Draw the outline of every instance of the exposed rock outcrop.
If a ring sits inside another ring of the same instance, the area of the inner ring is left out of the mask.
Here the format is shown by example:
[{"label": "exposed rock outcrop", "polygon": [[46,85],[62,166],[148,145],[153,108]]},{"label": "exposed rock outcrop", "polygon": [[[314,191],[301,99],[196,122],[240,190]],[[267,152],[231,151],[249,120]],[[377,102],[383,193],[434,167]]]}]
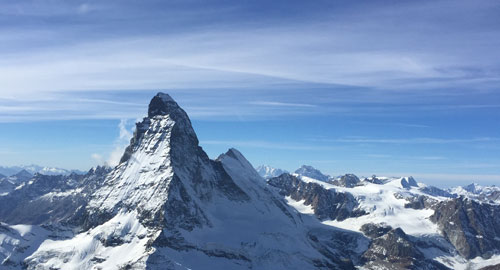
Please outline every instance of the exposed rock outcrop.
[{"label": "exposed rock outcrop", "polygon": [[279,189],[281,194],[285,196],[290,196],[292,200],[299,201],[304,200],[304,205],[310,205],[314,211],[314,214],[321,220],[343,220],[350,217],[356,217],[366,214],[363,210],[355,209],[358,205],[357,201],[351,194],[347,193],[337,192],[333,189],[327,189],[316,183],[307,183],[290,174],[282,174],[281,176],[269,179],[267,183]]},{"label": "exposed rock outcrop", "polygon": [[435,207],[435,213],[430,217],[433,222],[437,223],[445,238],[452,243],[461,255],[468,259],[480,256],[487,259],[494,252],[500,250],[500,206],[481,203],[462,197],[441,202]]}]

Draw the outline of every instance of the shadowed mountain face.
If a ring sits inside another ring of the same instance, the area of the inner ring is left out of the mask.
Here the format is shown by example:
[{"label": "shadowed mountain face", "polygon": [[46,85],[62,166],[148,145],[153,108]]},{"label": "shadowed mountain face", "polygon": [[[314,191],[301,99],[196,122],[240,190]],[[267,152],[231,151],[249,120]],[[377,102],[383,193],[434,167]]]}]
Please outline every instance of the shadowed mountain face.
[{"label": "shadowed mountain face", "polygon": [[320,184],[314,183],[305,183],[294,176],[289,174],[282,174],[281,176],[272,178],[268,181],[269,185],[273,186],[279,189],[280,194],[287,196],[296,201],[304,201],[304,205],[309,205],[313,210],[316,217],[321,220],[343,220],[350,217],[357,217],[366,213],[362,210],[355,209],[359,205],[352,195],[348,193],[344,193],[336,192],[332,189],[325,189]]},{"label": "shadowed mountain face", "polygon": [[500,206],[495,205],[484,204],[462,197],[439,203],[436,207],[436,212],[431,216],[431,220],[437,223],[445,236],[456,248],[461,255],[467,258],[473,258],[479,256],[489,257],[500,249]]},{"label": "shadowed mountain face", "polygon": [[147,116],[139,122],[119,165],[114,168],[96,167],[84,175],[50,176],[38,174],[0,196],[0,266],[6,269],[265,269],[404,269],[452,269],[468,263],[467,259],[480,256],[493,261],[499,248],[498,206],[443,196],[448,192],[419,185],[413,178],[376,178],[361,180],[354,175],[348,174],[334,180],[305,165],[298,174],[282,173],[265,181],[238,150],[230,149],[212,161],[199,145],[198,139],[184,110],[167,94],[159,93],[150,102]]}]

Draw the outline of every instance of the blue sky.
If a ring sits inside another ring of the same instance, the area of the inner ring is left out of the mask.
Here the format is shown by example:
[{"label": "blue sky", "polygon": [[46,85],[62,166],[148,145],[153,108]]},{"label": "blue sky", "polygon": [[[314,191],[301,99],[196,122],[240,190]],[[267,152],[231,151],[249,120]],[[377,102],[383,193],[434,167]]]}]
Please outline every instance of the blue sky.
[{"label": "blue sky", "polygon": [[145,115],[149,100],[158,90],[170,93],[189,114],[202,145],[212,158],[230,147],[237,147],[254,165],[265,164],[292,170],[303,164],[310,164],[332,175],[352,172],[361,175],[413,175],[423,182],[446,186],[474,181],[485,184],[500,184],[500,17],[500,3],[495,1],[277,1],[1,1],[0,7],[0,165],[36,164],[68,168],[85,169],[105,161],[115,160],[128,141],[135,121]]}]

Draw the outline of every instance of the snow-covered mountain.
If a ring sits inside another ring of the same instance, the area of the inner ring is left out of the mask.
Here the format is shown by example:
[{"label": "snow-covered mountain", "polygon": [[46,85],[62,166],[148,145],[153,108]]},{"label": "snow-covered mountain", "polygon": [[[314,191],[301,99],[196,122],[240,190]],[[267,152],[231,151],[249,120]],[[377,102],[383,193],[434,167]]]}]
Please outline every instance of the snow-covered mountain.
[{"label": "snow-covered mountain", "polygon": [[303,165],[295,171],[295,174],[308,177],[322,181],[328,181],[330,178],[330,176],[324,174],[320,171],[311,166],[305,165]]},{"label": "snow-covered mountain", "polygon": [[0,175],[0,195],[4,195],[10,192],[23,182],[27,181],[33,177],[34,176],[25,170],[22,170],[17,173],[13,175],[9,176]]},{"label": "snow-covered mountain", "polygon": [[284,173],[288,173],[286,172],[288,171],[277,168],[276,168],[266,165],[261,165],[256,168],[256,170],[259,175],[265,179],[270,179],[268,178],[276,177]]},{"label": "snow-covered mountain", "polygon": [[462,186],[448,189],[449,193],[480,201],[489,203],[500,204],[500,187],[494,186],[482,186],[475,183],[462,187]]},{"label": "snow-covered mountain", "polygon": [[266,180],[260,175],[238,150],[232,148],[214,160],[210,159],[199,145],[198,140],[187,115],[170,96],[160,93],[150,101],[148,116],[136,125],[136,130],[118,166],[112,169],[102,167],[94,168],[84,175],[52,176],[37,174],[0,198],[0,269],[264,269],[494,269],[500,267],[500,205],[460,195],[456,191],[427,186],[410,177],[393,178],[377,177],[361,179],[351,173],[335,179],[325,178],[306,167],[299,173],[284,173]]},{"label": "snow-covered mountain", "polygon": [[46,175],[68,175],[72,173],[82,174],[86,173],[78,170],[69,170],[60,168],[52,167],[45,167],[37,165],[31,164],[33,165],[11,166],[0,166],[0,174],[2,174],[6,176],[11,176],[18,173],[23,170],[33,175],[37,173],[43,174]]}]

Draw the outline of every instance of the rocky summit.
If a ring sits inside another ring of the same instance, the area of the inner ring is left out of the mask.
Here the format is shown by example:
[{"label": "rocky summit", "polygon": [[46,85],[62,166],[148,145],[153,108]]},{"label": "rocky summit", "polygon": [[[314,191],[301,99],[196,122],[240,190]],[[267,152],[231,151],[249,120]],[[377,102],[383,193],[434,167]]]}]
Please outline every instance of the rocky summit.
[{"label": "rocky summit", "polygon": [[24,173],[14,178],[1,177],[0,210],[0,269],[195,269],[256,269],[260,270],[327,269],[498,269],[500,262],[500,203],[497,188],[470,187],[445,190],[419,183],[412,177],[374,177],[361,179],[351,173],[334,179],[309,166],[304,166],[292,174],[286,171],[262,166],[258,173],[243,154],[232,148],[215,159],[210,159],[201,147],[188,115],[169,95],[160,92],[150,102],[146,117],[136,124],[135,132],[118,165],[114,168],[97,167],[84,174],[50,175],[36,174],[32,176]]}]

